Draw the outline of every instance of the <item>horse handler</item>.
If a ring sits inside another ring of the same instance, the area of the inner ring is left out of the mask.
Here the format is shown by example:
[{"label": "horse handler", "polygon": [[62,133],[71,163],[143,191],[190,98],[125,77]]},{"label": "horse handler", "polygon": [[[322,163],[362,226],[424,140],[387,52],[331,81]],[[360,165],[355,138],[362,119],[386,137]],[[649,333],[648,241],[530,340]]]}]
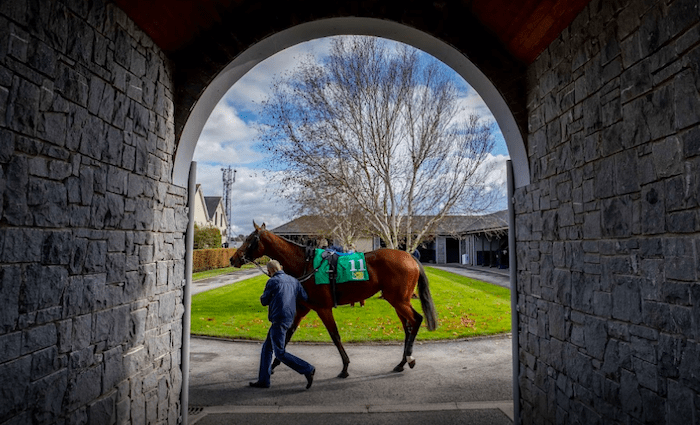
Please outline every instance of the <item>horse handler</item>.
[{"label": "horse handler", "polygon": [[249,383],[251,387],[262,388],[270,388],[270,382],[272,357],[273,353],[277,359],[297,372],[304,375],[307,380],[306,389],[311,387],[315,371],[315,367],[303,360],[285,351],[285,339],[287,330],[291,325],[296,313],[296,304],[298,300],[307,301],[307,294],[297,279],[283,272],[280,263],[276,260],[272,260],[267,264],[268,274],[272,277],[267,281],[265,289],[260,298],[261,304],[268,307],[268,318],[271,323],[266,339],[262,347],[258,381]]}]

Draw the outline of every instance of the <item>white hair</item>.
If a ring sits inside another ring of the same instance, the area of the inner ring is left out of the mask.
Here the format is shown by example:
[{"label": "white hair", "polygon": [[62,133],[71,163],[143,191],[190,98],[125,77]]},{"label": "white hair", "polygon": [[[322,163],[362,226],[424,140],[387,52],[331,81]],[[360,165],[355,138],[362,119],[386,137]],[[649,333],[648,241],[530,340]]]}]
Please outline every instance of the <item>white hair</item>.
[{"label": "white hair", "polygon": [[283,268],[280,263],[276,260],[270,260],[267,264],[267,268],[271,275],[277,272],[282,270]]}]

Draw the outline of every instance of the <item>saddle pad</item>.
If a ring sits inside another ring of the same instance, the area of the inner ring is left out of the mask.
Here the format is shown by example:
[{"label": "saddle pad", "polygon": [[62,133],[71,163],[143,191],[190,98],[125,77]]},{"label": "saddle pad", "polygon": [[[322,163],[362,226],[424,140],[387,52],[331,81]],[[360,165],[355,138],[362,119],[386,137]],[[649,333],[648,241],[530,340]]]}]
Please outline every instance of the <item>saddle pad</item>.
[{"label": "saddle pad", "polygon": [[[337,262],[337,274],[336,283],[340,283],[358,281],[365,281],[369,279],[366,265],[364,253],[353,253],[351,254],[339,254]],[[315,252],[313,265],[314,269],[318,268],[315,274],[315,280],[316,284],[329,284],[330,282],[328,275],[329,262],[322,259],[322,255],[325,250],[316,248]]]}]

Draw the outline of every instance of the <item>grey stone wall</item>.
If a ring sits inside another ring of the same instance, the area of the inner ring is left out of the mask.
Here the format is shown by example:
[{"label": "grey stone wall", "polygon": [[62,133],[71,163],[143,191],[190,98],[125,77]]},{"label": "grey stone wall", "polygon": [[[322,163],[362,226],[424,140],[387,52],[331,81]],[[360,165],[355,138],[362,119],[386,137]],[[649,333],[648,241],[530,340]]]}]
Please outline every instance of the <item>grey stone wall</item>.
[{"label": "grey stone wall", "polygon": [[649,1],[645,0],[593,1],[528,69],[529,155],[533,184],[516,192],[518,264],[521,408],[525,424],[586,423],[654,423],[681,424],[700,423],[700,111],[700,18],[697,0]]},{"label": "grey stone wall", "polygon": [[115,5],[101,1],[45,1],[15,0],[0,3],[0,230],[0,424],[86,423],[101,424],[178,423],[181,380],[180,363],[184,239],[186,225],[185,190],[169,185],[174,147],[171,69],[162,52]]}]

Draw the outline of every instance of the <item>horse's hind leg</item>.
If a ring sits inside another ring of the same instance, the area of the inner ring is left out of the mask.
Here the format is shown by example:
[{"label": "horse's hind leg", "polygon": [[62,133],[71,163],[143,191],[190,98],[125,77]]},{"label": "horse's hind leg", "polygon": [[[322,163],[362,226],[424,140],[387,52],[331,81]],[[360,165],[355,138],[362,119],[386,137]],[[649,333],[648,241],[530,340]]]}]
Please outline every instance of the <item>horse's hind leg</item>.
[{"label": "horse's hind leg", "polygon": [[402,360],[394,369],[395,372],[400,372],[404,370],[404,366],[407,362],[410,368],[415,367],[415,360],[412,356],[412,352],[414,343],[423,318],[410,304],[405,305],[394,306],[402,322],[404,328],[405,334],[404,350]]},{"label": "horse's hind leg", "polygon": [[[287,331],[285,338],[285,348],[297,329],[300,322],[309,312],[311,310],[307,307],[299,304],[293,323]],[[279,359],[275,358],[271,366],[272,370],[281,364]]]},{"label": "horse's hind leg", "polygon": [[348,367],[350,362],[348,357],[341,342],[341,340],[336,323],[333,316],[332,309],[328,308],[329,309],[322,309],[316,310],[319,317],[328,331],[331,338],[339,352],[343,363],[343,368],[341,372],[338,376],[340,378],[345,378],[349,376],[348,371]]}]

